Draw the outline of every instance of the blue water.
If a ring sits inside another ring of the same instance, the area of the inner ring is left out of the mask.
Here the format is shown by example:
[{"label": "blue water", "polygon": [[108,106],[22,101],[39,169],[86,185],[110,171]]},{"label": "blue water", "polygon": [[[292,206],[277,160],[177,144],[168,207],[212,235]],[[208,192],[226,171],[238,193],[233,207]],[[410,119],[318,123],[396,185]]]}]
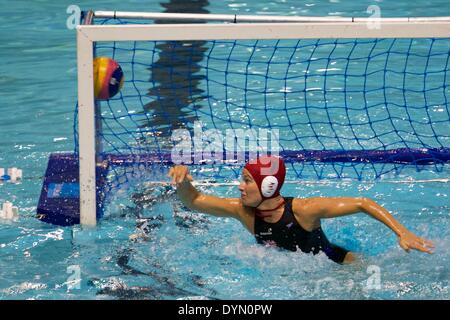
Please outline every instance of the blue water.
[{"label": "blue water", "polygon": [[[448,200],[449,192],[448,183],[416,183],[404,184],[384,183],[337,182],[321,185],[313,184],[285,185],[284,194],[300,197],[317,196],[368,196],[385,206],[409,229],[435,242],[437,248],[432,256],[412,251],[409,255],[397,246],[395,236],[383,225],[361,214],[324,222],[324,228],[331,240],[361,254],[361,262],[353,266],[344,267],[333,264],[324,257],[282,252],[257,246],[252,238],[238,222],[184,211],[172,194],[152,206],[143,198],[131,201],[130,194],[143,191],[143,180],[137,181],[134,190],[122,190],[115,195],[100,225],[92,233],[78,228],[61,228],[39,222],[34,216],[48,157],[51,152],[73,150],[73,111],[77,93],[75,32],[66,28],[68,1],[1,1],[0,58],[2,62],[0,77],[0,167],[20,167],[25,172],[22,184],[0,184],[0,203],[9,200],[19,207],[21,217],[16,221],[0,221],[0,299],[100,299],[129,298],[170,299],[196,296],[205,298],[304,299],[318,298],[377,299],[449,299],[450,222]],[[228,13],[298,15],[367,16],[366,9],[372,1],[315,1],[301,3],[286,1],[258,2],[212,1],[205,8],[213,13]],[[447,1],[414,1],[378,1],[382,16],[442,16],[450,6]],[[78,5],[83,8],[163,12],[163,5],[153,1],[96,1],[94,6],[88,1],[78,1]],[[236,187],[204,188],[205,192],[228,196],[239,196]],[[142,216],[151,217],[146,228],[137,229],[136,213],[139,209]],[[380,288],[367,287],[367,280],[374,279],[371,266],[379,271]],[[79,270],[81,281],[80,288],[72,288],[68,282]],[[131,234],[143,235],[135,241],[128,240]],[[164,190],[152,189],[147,193],[163,194]]]}]

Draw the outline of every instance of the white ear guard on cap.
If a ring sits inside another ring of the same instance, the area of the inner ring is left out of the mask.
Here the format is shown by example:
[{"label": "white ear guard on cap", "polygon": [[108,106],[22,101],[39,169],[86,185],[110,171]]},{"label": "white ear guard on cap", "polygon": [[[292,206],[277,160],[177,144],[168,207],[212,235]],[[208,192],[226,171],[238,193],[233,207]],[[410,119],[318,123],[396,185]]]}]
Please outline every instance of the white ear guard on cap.
[{"label": "white ear guard on cap", "polygon": [[273,196],[275,192],[277,189],[279,183],[277,178],[274,176],[268,176],[264,178],[261,183],[261,192],[262,196],[267,198]]}]

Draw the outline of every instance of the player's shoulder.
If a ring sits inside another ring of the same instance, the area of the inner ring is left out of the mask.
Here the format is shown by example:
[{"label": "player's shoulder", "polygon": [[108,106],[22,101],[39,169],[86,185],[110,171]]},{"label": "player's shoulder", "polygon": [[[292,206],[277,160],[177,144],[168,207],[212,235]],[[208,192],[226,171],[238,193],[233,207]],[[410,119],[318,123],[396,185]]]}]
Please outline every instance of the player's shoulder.
[{"label": "player's shoulder", "polygon": [[320,226],[320,219],[317,219],[315,214],[317,211],[317,203],[321,199],[317,197],[312,198],[294,198],[292,202],[292,211],[296,219],[301,226],[306,230],[313,230]]},{"label": "player's shoulder", "polygon": [[312,198],[298,198],[294,197],[292,200],[292,209],[294,212],[299,211],[303,208],[310,203],[311,199]]},{"label": "player's shoulder", "polygon": [[316,211],[316,208],[319,203],[325,198],[321,197],[308,197],[306,198],[293,198],[292,203],[292,209],[293,213],[304,216],[307,215],[312,212]]}]

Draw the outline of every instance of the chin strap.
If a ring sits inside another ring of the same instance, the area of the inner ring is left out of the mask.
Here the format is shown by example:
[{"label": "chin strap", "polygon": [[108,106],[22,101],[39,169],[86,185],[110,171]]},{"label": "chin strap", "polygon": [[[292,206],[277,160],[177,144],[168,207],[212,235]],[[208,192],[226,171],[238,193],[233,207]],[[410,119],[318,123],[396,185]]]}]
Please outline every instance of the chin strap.
[{"label": "chin strap", "polygon": [[[283,200],[276,208],[265,210],[261,210],[256,207],[255,209],[256,213],[257,216],[262,218],[271,216],[273,214],[264,214],[264,212],[271,212],[276,210],[283,206],[284,206],[285,203],[284,198]],[[261,203],[258,205],[259,206]]]}]

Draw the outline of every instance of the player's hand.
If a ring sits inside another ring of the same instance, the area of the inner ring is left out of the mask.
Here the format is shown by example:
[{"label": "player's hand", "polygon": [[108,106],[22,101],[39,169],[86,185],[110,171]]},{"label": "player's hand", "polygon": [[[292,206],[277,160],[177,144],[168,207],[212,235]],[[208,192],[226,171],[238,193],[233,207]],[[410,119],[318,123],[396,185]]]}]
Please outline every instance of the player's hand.
[{"label": "player's hand", "polygon": [[172,179],[171,183],[172,185],[184,183],[182,182],[186,181],[193,181],[193,177],[189,174],[189,170],[187,166],[177,165],[176,165],[169,170],[168,177],[171,177]]},{"label": "player's hand", "polygon": [[430,241],[419,237],[412,233],[413,232],[406,231],[406,232],[399,236],[399,244],[405,251],[409,252],[410,249],[418,250],[419,251],[429,253],[431,254],[434,247],[433,243]]}]

